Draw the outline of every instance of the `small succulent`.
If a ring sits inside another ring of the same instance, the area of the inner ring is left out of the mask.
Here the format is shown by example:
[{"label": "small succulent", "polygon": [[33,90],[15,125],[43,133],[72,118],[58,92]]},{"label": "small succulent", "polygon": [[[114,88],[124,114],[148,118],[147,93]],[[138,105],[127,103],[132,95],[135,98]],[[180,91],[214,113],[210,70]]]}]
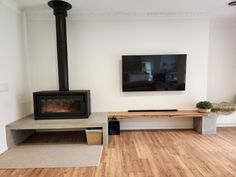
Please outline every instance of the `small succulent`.
[{"label": "small succulent", "polygon": [[204,109],[211,109],[213,107],[211,102],[207,101],[201,101],[197,103],[196,106],[197,108]]}]

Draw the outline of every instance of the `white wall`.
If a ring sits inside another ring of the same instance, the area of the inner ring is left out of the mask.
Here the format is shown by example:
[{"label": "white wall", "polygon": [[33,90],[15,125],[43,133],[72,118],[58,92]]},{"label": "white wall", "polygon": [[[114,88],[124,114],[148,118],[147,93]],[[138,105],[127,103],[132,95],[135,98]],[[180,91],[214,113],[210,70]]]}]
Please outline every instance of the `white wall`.
[{"label": "white wall", "polygon": [[[129,109],[167,109],[171,108],[184,109],[192,109],[197,101],[207,99],[216,102],[226,101],[233,102],[236,88],[236,82],[233,82],[236,74],[236,62],[235,58],[236,48],[234,44],[236,40],[236,26],[228,23],[212,23],[210,29],[210,41],[208,41],[209,35],[209,21],[205,19],[168,19],[146,20],[104,20],[88,21],[68,20],[68,39],[70,78],[70,89],[91,89],[92,111],[125,111]],[[55,28],[54,20],[32,18],[27,20],[27,37],[25,33],[25,18],[13,1],[0,0],[0,34],[1,38],[0,45],[1,50],[0,55],[0,153],[6,149],[5,125],[32,112],[32,91],[58,89],[57,72]],[[188,53],[187,65],[186,92],[147,92],[125,93],[121,92],[121,55],[128,54],[170,54],[173,53]],[[165,119],[155,120],[140,120],[121,122],[122,129],[149,128],[192,128],[192,119],[183,119],[176,121]],[[236,113],[229,116],[221,116],[218,120],[218,125],[236,125]],[[27,46],[29,46],[29,61],[27,61]],[[209,47],[209,67],[208,64],[208,45]]]},{"label": "white wall", "polygon": [[[210,24],[210,29],[209,52],[208,80],[208,100],[219,103],[220,102],[227,102],[236,103],[235,97],[236,95],[236,80],[235,82],[236,71],[236,26],[235,22],[215,22]],[[233,114],[219,117],[217,122],[218,126],[229,126],[236,125],[236,113]]]},{"label": "white wall", "polygon": [[[168,109],[172,108],[183,109],[192,109],[197,101],[206,99],[207,89],[208,42],[209,34],[209,24],[208,20],[202,19],[160,19],[156,20],[98,20],[94,21],[90,20],[68,20],[67,26],[68,30],[69,73],[70,83],[70,89],[91,89],[92,111],[125,111],[129,109]],[[147,92],[125,93],[121,92],[121,56],[126,54],[174,54],[176,53],[184,53],[188,54],[187,65],[186,92]],[[49,20],[33,18],[28,18],[28,25],[31,77],[32,87],[33,91],[49,89],[58,89],[56,51],[55,26],[54,20]],[[183,127],[192,127],[191,118],[187,124],[183,123]]]},{"label": "white wall", "polygon": [[22,13],[18,11],[17,7],[12,3],[0,1],[0,22],[1,26],[0,31],[0,50],[1,48],[0,57],[0,153],[7,149],[6,142],[5,125],[27,114],[30,112],[29,107],[30,102],[29,89],[26,58],[24,44],[24,30],[23,32],[24,17]]}]

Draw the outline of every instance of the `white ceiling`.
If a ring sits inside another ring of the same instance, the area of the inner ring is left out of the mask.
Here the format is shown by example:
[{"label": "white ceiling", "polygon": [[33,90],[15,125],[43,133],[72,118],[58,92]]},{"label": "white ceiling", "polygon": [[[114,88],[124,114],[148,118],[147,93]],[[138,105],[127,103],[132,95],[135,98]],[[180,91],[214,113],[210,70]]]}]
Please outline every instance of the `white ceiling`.
[{"label": "white ceiling", "polygon": [[[69,13],[74,15],[95,16],[103,14],[111,16],[123,15],[128,16],[140,16],[144,15],[149,16],[155,16],[172,15],[174,16],[179,15],[203,16],[201,15],[207,16],[218,19],[236,19],[236,6],[232,7],[227,5],[230,0],[66,0],[73,6]],[[18,2],[22,9],[32,13],[35,12],[45,12],[51,10],[47,5],[48,0],[15,0]]]}]

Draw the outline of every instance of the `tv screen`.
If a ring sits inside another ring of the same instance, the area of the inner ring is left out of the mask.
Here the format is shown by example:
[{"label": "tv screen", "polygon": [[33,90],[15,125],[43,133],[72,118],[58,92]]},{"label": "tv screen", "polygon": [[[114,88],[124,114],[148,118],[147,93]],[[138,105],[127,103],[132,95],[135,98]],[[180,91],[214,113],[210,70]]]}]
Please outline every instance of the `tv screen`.
[{"label": "tv screen", "polygon": [[186,61],[187,55],[185,54],[177,54],[175,55],[136,55],[132,56],[130,55],[126,55],[122,56],[122,76],[123,90],[124,92],[133,91],[181,91],[185,90]]}]

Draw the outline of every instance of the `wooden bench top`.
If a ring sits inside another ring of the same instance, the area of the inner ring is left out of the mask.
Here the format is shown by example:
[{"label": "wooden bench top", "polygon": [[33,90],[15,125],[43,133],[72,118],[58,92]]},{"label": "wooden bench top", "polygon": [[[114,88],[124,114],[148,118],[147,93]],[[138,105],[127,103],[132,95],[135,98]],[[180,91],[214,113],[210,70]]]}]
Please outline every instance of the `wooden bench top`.
[{"label": "wooden bench top", "polygon": [[167,112],[108,112],[108,118],[126,119],[133,118],[158,118],[162,117],[175,118],[181,118],[185,117],[192,118],[201,118],[208,115],[207,113],[201,113],[195,110],[182,110],[178,111],[174,111],[176,112],[171,111]]}]

